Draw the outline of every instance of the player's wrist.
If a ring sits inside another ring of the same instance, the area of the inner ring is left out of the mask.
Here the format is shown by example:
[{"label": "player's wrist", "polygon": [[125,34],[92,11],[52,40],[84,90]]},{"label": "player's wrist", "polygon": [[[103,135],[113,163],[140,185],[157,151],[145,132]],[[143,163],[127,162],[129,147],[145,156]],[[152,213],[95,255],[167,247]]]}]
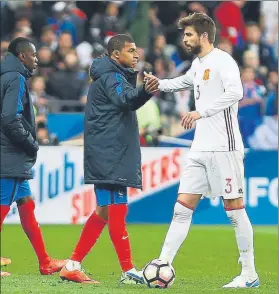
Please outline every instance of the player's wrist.
[{"label": "player's wrist", "polygon": [[206,111],[200,111],[198,112],[200,116],[200,118],[204,118],[208,116]]}]

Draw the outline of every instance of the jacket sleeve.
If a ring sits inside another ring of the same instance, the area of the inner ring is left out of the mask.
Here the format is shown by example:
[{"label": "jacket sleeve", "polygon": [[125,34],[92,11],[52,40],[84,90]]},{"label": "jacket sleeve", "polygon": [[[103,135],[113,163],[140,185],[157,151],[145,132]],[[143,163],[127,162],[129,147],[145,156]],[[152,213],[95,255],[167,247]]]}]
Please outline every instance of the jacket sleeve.
[{"label": "jacket sleeve", "polygon": [[221,96],[217,97],[209,107],[200,113],[201,117],[209,117],[214,115],[233,105],[243,98],[243,88],[241,80],[240,75],[239,67],[231,56],[220,63],[220,68],[219,72],[224,88],[224,92]]},{"label": "jacket sleeve", "polygon": [[109,98],[112,102],[114,104],[120,108],[134,111],[138,109],[146,103],[152,96],[152,94],[149,94],[145,91],[144,86],[136,87],[138,88],[133,88],[123,75],[117,73],[113,73],[106,76],[104,80],[104,87],[107,94]]},{"label": "jacket sleeve", "polygon": [[159,90],[165,92],[174,92],[181,91],[185,89],[193,89],[193,80],[195,72],[194,69],[194,65],[193,63],[191,67],[184,75],[171,79],[167,79],[159,80]]},{"label": "jacket sleeve", "polygon": [[23,98],[25,87],[25,79],[19,74],[15,74],[7,83],[6,90],[5,92],[1,114],[1,125],[2,129],[5,134],[16,147],[21,148],[29,155],[32,156],[36,153],[39,148],[37,143],[30,132],[25,129],[22,123],[21,119],[23,111],[22,96]]}]

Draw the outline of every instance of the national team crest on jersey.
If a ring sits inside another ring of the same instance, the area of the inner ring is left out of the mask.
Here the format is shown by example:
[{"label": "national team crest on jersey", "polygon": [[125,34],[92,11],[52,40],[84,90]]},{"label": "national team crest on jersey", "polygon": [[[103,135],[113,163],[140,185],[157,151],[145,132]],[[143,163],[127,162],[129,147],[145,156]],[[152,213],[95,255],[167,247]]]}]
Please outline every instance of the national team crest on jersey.
[{"label": "national team crest on jersey", "polygon": [[210,69],[206,69],[204,73],[203,80],[207,81],[208,79],[209,81],[210,75]]}]

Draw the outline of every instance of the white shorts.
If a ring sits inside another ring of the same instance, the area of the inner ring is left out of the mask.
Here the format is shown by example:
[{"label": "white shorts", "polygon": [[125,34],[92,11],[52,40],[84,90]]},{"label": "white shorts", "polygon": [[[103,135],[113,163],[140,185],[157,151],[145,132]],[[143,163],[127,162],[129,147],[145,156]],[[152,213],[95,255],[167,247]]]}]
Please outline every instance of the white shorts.
[{"label": "white shorts", "polygon": [[244,171],[243,156],[240,151],[216,152],[203,152],[191,151],[185,156],[187,156],[184,170],[180,180],[180,184],[178,193],[201,194],[202,196],[213,197],[222,197],[225,199],[235,199],[243,196],[244,184]]}]

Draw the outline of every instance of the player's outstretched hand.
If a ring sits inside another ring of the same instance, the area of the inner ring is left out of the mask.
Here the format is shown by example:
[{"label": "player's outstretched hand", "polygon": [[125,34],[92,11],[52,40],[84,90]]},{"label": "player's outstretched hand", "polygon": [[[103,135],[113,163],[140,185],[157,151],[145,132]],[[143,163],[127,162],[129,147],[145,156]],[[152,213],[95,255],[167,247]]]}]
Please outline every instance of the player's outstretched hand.
[{"label": "player's outstretched hand", "polygon": [[150,94],[151,93],[158,91],[159,83],[159,79],[151,74],[146,74],[148,73],[144,72],[145,77],[144,79],[144,83],[146,92]]},{"label": "player's outstretched hand", "polygon": [[201,117],[199,113],[200,112],[194,111],[190,112],[189,112],[184,116],[183,117],[181,123],[182,126],[186,129],[191,129],[193,124],[196,120],[200,119]]},{"label": "player's outstretched hand", "polygon": [[144,81],[146,81],[152,78],[154,78],[158,79],[156,76],[152,75],[152,72],[147,73],[147,72],[144,71]]}]

